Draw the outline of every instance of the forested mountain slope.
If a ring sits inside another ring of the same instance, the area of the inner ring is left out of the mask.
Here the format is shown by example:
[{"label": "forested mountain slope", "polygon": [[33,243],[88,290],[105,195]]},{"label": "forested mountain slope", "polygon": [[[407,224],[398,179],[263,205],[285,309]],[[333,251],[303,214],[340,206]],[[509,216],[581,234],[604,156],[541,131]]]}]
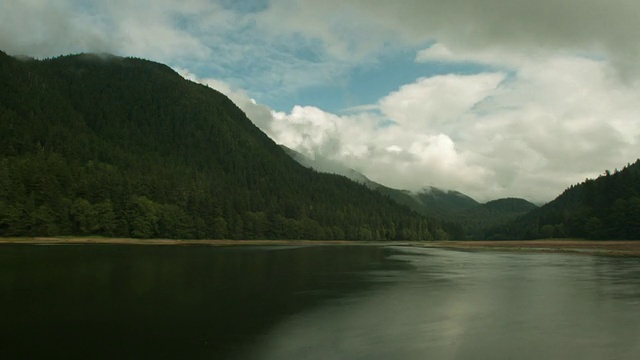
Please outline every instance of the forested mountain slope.
[{"label": "forested mountain slope", "polygon": [[504,224],[526,214],[534,209],[538,208],[538,206],[526,200],[518,198],[502,198],[472,207],[458,213],[457,218],[464,226],[467,239],[484,239],[487,230]]},{"label": "forested mountain slope", "polygon": [[536,208],[536,205],[523,199],[515,198],[498,199],[482,204],[461,192],[430,187],[426,187],[418,192],[390,188],[375,182],[358,172],[329,159],[318,156],[311,158],[289,148],[282,146],[286,153],[303,166],[322,172],[341,175],[362,184],[387,196],[393,200],[412,209],[421,214],[440,220],[450,234],[456,239],[483,239],[487,229],[504,224]]},{"label": "forested mountain slope", "polygon": [[145,60],[92,54],[66,56],[42,61],[18,60],[0,52],[0,199],[0,236],[67,235],[98,235],[132,237],[268,239],[341,239],[382,240],[447,238],[447,234],[436,221],[431,221],[379,194],[340,176],[316,173],[299,165],[261,131],[227,98],[213,89],[185,80],[167,66]]},{"label": "forested mountain slope", "polygon": [[452,190],[445,190],[434,187],[426,187],[414,194],[429,214],[437,214],[443,217],[452,217],[457,216],[458,213],[475,207],[480,205],[477,201],[466,195],[458,191]]},{"label": "forested mountain slope", "polygon": [[427,209],[417,195],[410,191],[390,188],[371,180],[361,173],[329,159],[318,156],[311,158],[303,154],[285,146],[281,146],[285,152],[301,165],[319,172],[340,175],[365,186],[370,189],[375,190],[387,196],[398,203],[406,206],[425,216],[429,210],[431,215],[439,215],[438,207]]},{"label": "forested mountain slope", "polygon": [[495,228],[486,233],[488,238],[503,239],[527,239],[557,237],[572,237],[596,239],[621,239],[640,240],[640,159],[633,164],[629,164],[620,171],[608,172],[594,180],[588,179],[582,183],[571,187],[565,191],[553,201],[504,226]]}]

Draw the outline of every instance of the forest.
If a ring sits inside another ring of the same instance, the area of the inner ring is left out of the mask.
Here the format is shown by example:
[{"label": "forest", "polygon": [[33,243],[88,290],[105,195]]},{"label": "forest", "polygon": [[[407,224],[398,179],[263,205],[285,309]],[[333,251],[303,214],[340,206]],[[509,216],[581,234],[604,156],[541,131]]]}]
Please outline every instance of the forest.
[{"label": "forest", "polygon": [[43,60],[16,59],[0,51],[0,236],[74,236],[97,235],[115,237],[198,239],[335,239],[358,240],[428,240],[458,238],[457,226],[419,214],[381,194],[340,176],[317,173],[298,164],[260,130],[227,98],[211,88],[184,79],[167,66],[141,59],[92,54],[72,55]]},{"label": "forest", "polygon": [[486,239],[525,239],[548,238],[584,238],[598,240],[620,239],[625,240],[640,240],[640,159],[632,164],[627,164],[622,170],[608,171],[596,179],[587,179],[582,183],[571,186],[553,201],[520,217],[516,220],[504,225],[494,227],[486,231]]}]

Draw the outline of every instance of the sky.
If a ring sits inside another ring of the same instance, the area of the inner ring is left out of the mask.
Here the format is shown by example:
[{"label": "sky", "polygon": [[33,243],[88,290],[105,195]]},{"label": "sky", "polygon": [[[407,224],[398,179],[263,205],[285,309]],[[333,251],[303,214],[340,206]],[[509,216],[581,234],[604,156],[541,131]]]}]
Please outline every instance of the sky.
[{"label": "sky", "polygon": [[308,155],[334,160],[390,187],[415,191],[430,186],[460,191],[480,201],[516,196],[538,203],[549,202],[569,186],[633,162],[640,156],[640,21],[640,2],[633,0],[405,0],[401,1],[365,0],[246,0],[0,0],[0,49],[10,54],[44,58],[80,52],[100,52],[140,57],[168,64],[185,78],[206,84],[230,97],[272,140]]}]

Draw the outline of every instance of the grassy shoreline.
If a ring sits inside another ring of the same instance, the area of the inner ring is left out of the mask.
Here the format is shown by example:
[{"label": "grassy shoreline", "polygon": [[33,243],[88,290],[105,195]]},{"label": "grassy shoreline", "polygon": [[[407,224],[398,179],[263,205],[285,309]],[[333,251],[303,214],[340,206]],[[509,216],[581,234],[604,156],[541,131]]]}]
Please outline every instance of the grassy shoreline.
[{"label": "grassy shoreline", "polygon": [[556,252],[629,256],[640,256],[640,241],[597,241],[577,239],[554,239],[519,241],[449,241],[415,242],[402,241],[388,242],[345,241],[335,240],[190,240],[156,239],[113,238],[99,237],[13,237],[9,238],[0,238],[0,244],[20,244],[43,245],[78,244],[147,245],[182,246],[288,246],[333,245],[372,245],[387,246],[391,245],[423,247],[430,248],[474,249],[487,250],[513,251]]}]

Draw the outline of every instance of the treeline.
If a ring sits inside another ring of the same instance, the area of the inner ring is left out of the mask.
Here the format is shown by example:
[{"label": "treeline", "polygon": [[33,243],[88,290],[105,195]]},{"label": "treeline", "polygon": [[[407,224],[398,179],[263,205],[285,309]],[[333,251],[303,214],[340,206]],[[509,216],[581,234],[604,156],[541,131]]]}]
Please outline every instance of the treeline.
[{"label": "treeline", "polygon": [[537,208],[535,204],[520,198],[504,198],[495,200],[458,212],[457,219],[464,228],[466,239],[473,240],[481,240],[485,238],[485,232],[489,229],[493,229],[498,226],[508,223],[524,215]]},{"label": "treeline", "polygon": [[67,56],[41,61],[19,61],[0,52],[0,155],[0,236],[96,235],[147,238],[312,239],[383,240],[426,240],[451,238],[444,224],[424,217],[375,192],[339,176],[316,173],[297,164],[263,133],[228,99],[214,90],[185,80],[166,66],[144,60],[92,55]]},{"label": "treeline", "polygon": [[620,171],[616,170],[612,173],[607,170],[604,175],[594,180],[589,178],[582,183],[572,186],[552,202],[532,212],[505,226],[494,228],[487,232],[486,237],[492,239],[515,239],[560,238],[569,237],[595,239],[621,239],[640,240],[640,159],[632,164],[628,164]]},{"label": "treeline", "polygon": [[495,200],[482,204],[461,193],[453,191],[446,191],[435,188],[431,188],[416,195],[409,192],[378,186],[376,190],[387,195],[392,199],[428,217],[435,218],[441,222],[455,240],[477,240],[486,238],[485,232],[489,229],[493,229],[497,226],[505,224],[537,208],[535,204],[520,198],[506,198]]}]

